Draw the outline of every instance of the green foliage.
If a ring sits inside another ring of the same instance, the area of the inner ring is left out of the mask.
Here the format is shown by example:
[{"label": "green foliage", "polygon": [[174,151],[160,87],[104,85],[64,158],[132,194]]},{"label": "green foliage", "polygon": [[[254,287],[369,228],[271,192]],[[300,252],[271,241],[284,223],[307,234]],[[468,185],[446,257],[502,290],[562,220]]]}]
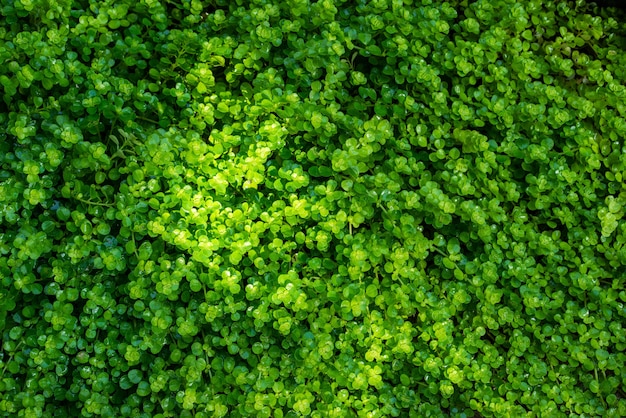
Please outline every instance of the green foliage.
[{"label": "green foliage", "polygon": [[9,0],[0,8],[0,333],[0,416],[219,417],[626,416],[625,380],[626,177],[626,57],[623,22],[580,1],[433,1],[429,0],[317,1],[65,1]]}]

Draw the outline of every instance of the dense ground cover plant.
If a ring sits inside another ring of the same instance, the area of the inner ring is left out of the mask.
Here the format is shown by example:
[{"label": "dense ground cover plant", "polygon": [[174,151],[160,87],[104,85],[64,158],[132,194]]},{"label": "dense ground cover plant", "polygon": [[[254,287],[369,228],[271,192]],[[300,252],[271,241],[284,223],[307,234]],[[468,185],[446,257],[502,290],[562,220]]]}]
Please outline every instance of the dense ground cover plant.
[{"label": "dense ground cover plant", "polygon": [[8,0],[0,8],[0,280],[0,414],[7,416],[203,417],[564,416],[625,417],[626,225],[625,221],[626,57],[623,20],[578,1],[287,0],[79,1]]}]

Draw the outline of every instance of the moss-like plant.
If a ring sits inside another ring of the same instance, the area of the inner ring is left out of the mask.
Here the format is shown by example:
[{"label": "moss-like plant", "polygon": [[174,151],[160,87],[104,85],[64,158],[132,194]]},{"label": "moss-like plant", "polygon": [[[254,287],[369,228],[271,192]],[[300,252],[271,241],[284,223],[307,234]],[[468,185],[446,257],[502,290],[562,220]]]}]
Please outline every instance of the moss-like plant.
[{"label": "moss-like plant", "polygon": [[625,211],[626,63],[623,14],[582,1],[287,0],[79,1],[9,0],[0,7],[0,357],[0,416],[221,417],[624,416],[626,235]]}]

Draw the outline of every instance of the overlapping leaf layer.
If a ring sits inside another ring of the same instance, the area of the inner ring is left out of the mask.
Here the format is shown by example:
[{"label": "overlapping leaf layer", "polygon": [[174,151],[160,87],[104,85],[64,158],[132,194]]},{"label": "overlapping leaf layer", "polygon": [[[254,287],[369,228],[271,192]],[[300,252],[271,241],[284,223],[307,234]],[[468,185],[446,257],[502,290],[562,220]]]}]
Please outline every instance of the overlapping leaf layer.
[{"label": "overlapping leaf layer", "polygon": [[0,11],[0,295],[0,416],[227,417],[626,416],[626,307],[626,187],[626,62],[624,18],[610,9],[599,12],[583,1],[279,0],[146,0],[134,1],[5,0]]}]

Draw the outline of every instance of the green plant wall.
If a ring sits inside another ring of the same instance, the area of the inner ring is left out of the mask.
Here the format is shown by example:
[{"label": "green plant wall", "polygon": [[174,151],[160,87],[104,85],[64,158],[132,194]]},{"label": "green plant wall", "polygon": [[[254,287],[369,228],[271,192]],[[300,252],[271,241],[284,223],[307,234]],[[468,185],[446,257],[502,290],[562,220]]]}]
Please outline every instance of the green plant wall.
[{"label": "green plant wall", "polygon": [[626,417],[626,221],[626,54],[624,14],[580,1],[438,0],[115,0],[4,0],[0,14],[0,415],[10,417],[537,417]]}]

